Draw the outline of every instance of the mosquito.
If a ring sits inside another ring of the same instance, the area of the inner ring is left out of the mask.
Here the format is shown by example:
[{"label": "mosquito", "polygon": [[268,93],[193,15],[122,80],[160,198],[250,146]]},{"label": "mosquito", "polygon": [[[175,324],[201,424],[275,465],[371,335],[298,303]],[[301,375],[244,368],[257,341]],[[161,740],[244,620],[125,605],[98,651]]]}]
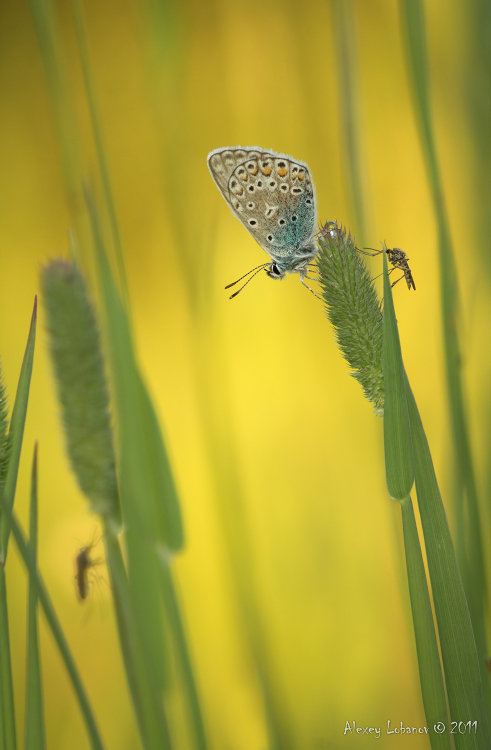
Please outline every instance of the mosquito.
[{"label": "mosquito", "polygon": [[[409,259],[406,253],[399,248],[386,248],[386,252],[388,260],[393,267],[389,272],[390,273],[395,270],[401,270],[404,274],[391,285],[393,287],[403,278],[405,278],[409,291],[412,287],[415,291],[416,289],[413,277],[408,264]],[[359,252],[372,257],[382,254],[383,250],[376,250],[372,248],[365,248]],[[373,252],[365,252],[365,250],[373,250]]]}]

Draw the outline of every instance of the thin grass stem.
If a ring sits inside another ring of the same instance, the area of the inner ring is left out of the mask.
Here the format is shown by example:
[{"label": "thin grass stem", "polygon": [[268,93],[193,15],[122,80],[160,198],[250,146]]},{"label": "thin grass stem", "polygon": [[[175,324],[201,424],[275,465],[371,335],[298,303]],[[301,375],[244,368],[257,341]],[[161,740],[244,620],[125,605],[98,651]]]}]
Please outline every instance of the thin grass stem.
[{"label": "thin grass stem", "polygon": [[[46,746],[45,728],[43,712],[43,692],[42,688],[38,625],[38,594],[35,580],[29,574],[28,606],[27,620],[28,624],[27,655],[26,700],[24,746],[25,750],[44,750]],[[29,525],[29,548],[33,562],[37,567],[38,525],[38,496],[37,461],[38,447],[36,442],[34,450],[31,478],[31,491]]]},{"label": "thin grass stem", "polygon": [[103,746],[90,705],[68,645],[43,581],[37,570],[35,561],[18,521],[4,500],[0,498],[1,509],[8,519],[15,542],[20,554],[37,591],[37,596],[45,614],[46,619],[66,668],[76,694],[88,733],[92,750],[103,750]]},{"label": "thin grass stem", "polygon": [[[461,372],[461,349],[458,335],[460,315],[460,303],[455,259],[435,141],[430,101],[424,8],[421,0],[400,0],[406,44],[409,70],[414,96],[414,105],[438,229],[439,264],[440,268],[440,293],[445,359],[445,367],[448,393],[454,455],[457,469],[456,478],[458,486],[456,495],[462,502],[464,493],[467,501],[467,522],[457,525],[457,535],[464,535],[457,542],[465,587],[479,655],[479,660],[488,715],[491,721],[491,686],[485,660],[488,654],[485,619],[486,596],[485,568],[477,490],[463,392]],[[465,521],[464,512],[460,509],[457,514]]]},{"label": "thin grass stem", "polygon": [[0,677],[0,693],[2,704],[3,731],[6,748],[13,750],[17,747],[16,739],[15,716],[12,672],[7,602],[7,588],[5,570],[5,565],[1,563],[0,568],[0,668],[1,672]]}]

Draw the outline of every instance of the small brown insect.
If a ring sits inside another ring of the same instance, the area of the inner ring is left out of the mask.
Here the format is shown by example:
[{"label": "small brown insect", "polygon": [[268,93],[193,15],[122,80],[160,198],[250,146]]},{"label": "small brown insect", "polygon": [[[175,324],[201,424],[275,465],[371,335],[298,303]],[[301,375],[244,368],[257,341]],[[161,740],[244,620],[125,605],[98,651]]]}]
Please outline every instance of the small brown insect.
[{"label": "small brown insect", "polygon": [[[388,260],[393,267],[389,272],[390,273],[397,269],[402,271],[403,275],[390,286],[394,287],[402,278],[405,278],[409,290],[410,288],[416,289],[412,273],[407,262],[409,259],[405,252],[398,248],[386,248],[386,252]],[[364,250],[374,250],[372,253],[368,253],[361,251],[364,254],[373,257],[382,253],[384,250],[375,251],[373,248],[364,248]]]},{"label": "small brown insect", "polygon": [[93,540],[91,544],[80,549],[75,561],[76,573],[75,579],[77,592],[80,600],[83,601],[87,598],[89,585],[88,576],[88,572],[91,568],[95,567],[101,563],[101,560],[93,560],[90,555],[95,543]]}]

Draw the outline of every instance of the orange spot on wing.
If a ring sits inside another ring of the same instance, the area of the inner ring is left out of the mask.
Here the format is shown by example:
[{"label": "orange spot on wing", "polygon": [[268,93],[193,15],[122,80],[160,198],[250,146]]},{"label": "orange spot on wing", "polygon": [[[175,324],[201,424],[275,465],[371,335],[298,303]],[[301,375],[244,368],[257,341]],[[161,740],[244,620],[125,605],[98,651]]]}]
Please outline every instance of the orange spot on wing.
[{"label": "orange spot on wing", "polygon": [[305,173],[303,172],[299,172],[298,177],[299,180],[304,180],[305,176]]},{"label": "orange spot on wing", "polygon": [[250,174],[255,175],[256,175],[258,171],[258,167],[256,165],[253,170],[250,170]]},{"label": "orange spot on wing", "polygon": [[267,167],[261,169],[261,171],[265,176],[269,176],[270,175],[272,171],[272,167],[271,166],[267,166]]},{"label": "orange spot on wing", "polygon": [[286,168],[279,168],[278,171],[278,175],[281,177],[285,176],[288,172],[288,169]]}]

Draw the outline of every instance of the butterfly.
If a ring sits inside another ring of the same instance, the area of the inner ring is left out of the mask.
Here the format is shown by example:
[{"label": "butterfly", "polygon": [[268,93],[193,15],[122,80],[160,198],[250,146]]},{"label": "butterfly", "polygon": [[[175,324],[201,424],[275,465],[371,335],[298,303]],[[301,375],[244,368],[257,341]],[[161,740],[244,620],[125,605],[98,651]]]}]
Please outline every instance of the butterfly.
[{"label": "butterfly", "polygon": [[241,288],[229,298],[235,297],[255,275],[264,269],[271,279],[283,279],[287,273],[298,273],[303,284],[315,294],[305,283],[309,268],[318,251],[316,240],[316,203],[315,190],[307,165],[289,156],[255,147],[232,147],[216,149],[209,153],[207,160],[212,177],[232,211],[272,260],[255,268],[225,288],[229,288],[248,276],[250,277]]}]

